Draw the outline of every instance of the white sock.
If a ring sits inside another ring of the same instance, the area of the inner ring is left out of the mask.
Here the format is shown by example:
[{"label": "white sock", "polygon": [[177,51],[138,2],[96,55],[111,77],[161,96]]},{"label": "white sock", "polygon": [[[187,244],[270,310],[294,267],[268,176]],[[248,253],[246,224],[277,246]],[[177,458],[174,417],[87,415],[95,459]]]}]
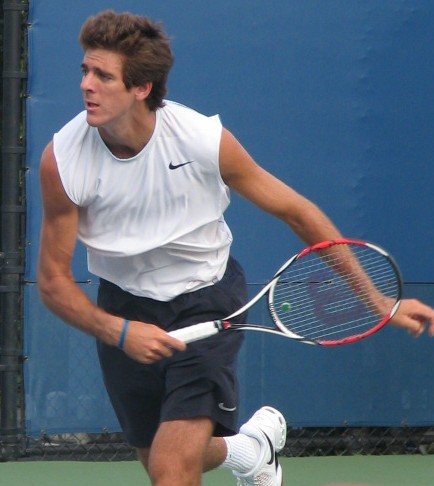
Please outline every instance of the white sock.
[{"label": "white sock", "polygon": [[223,468],[228,468],[236,471],[240,473],[246,473],[253,469],[256,464],[257,464],[261,449],[259,441],[256,439],[243,434],[238,434],[233,436],[225,437],[224,438],[227,448],[227,455],[225,460],[221,466]]}]

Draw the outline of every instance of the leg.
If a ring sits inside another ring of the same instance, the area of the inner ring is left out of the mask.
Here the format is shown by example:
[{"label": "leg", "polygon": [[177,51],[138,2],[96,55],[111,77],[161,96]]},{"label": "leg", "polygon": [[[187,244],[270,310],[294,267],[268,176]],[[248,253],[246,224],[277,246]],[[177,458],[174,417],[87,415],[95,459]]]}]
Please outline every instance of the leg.
[{"label": "leg", "polygon": [[139,456],[147,469],[153,486],[200,486],[203,471],[213,468],[222,463],[225,457],[225,445],[223,440],[212,441],[211,454],[208,452],[212,433],[214,429],[214,423],[208,418],[203,417],[195,419],[168,421],[161,424],[154,439],[149,454],[144,450],[140,450]]},{"label": "leg", "polygon": [[200,486],[202,472],[211,470],[220,466],[232,469],[239,485],[248,486],[260,483],[269,486],[281,486],[283,482],[282,471],[275,454],[282,449],[286,441],[286,424],[283,416],[276,410],[271,407],[263,407],[245,424],[241,427],[239,434],[227,438],[209,437],[213,429],[213,422],[206,418],[167,422],[163,423],[158,431],[150,453],[148,449],[138,449],[138,455],[149,473],[154,486],[166,486],[176,479],[177,486]]},{"label": "leg", "polygon": [[[205,455],[203,467],[203,473],[214,469],[222,465],[227,455],[226,443],[224,439],[220,437],[212,437]],[[149,476],[149,464],[150,448],[137,448],[136,451],[138,457],[148,474]]]},{"label": "leg", "polygon": [[150,450],[149,448],[136,448],[136,452],[139,459],[144,467],[147,472],[148,470],[149,456]]}]

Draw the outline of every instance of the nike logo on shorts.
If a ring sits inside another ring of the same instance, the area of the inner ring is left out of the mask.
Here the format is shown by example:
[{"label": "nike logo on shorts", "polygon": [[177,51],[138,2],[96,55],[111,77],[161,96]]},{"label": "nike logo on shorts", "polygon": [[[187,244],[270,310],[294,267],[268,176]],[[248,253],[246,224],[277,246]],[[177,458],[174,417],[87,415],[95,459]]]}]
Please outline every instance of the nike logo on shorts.
[{"label": "nike logo on shorts", "polygon": [[232,412],[236,411],[237,407],[226,407],[224,404],[224,402],[219,402],[218,405],[219,408],[224,411],[228,412]]}]

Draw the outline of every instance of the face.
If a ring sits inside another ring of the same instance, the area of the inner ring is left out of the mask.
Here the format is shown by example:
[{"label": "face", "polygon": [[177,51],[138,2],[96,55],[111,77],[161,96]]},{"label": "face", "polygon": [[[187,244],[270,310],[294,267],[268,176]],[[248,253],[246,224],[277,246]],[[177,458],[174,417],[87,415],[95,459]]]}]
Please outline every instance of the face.
[{"label": "face", "polygon": [[83,75],[80,86],[83,96],[87,117],[87,121],[91,126],[108,128],[114,126],[118,123],[124,123],[130,117],[139,100],[143,106],[143,90],[139,88],[133,88],[128,91],[125,86],[122,77],[122,58],[120,54],[100,49],[86,51],[81,67]]}]

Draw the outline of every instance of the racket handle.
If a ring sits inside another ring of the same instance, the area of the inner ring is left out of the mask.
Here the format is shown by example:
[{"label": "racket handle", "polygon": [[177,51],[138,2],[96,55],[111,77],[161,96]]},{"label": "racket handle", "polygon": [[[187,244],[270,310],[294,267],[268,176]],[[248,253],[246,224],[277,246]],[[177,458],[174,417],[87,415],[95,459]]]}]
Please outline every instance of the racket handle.
[{"label": "racket handle", "polygon": [[216,320],[197,324],[184,328],[172,331],[168,333],[171,336],[186,343],[190,343],[210,336],[214,335],[223,330],[223,324],[221,320]]}]

